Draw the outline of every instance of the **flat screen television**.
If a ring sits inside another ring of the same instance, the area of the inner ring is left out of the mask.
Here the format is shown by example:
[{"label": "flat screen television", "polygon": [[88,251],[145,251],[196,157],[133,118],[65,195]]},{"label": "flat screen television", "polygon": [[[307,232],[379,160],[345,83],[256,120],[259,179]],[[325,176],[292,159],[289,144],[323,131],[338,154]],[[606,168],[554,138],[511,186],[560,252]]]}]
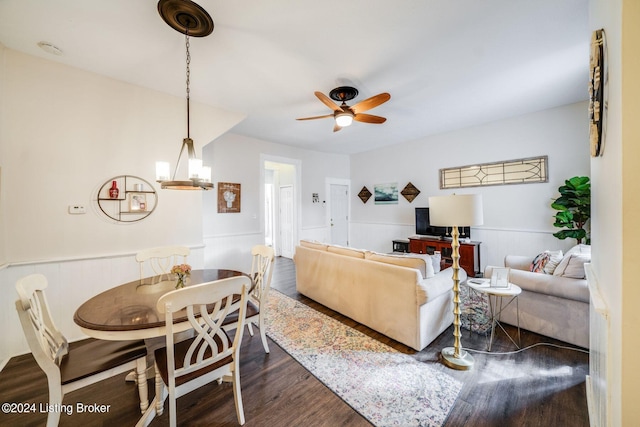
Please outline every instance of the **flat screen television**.
[{"label": "flat screen television", "polygon": [[[429,219],[429,207],[415,207],[415,226],[416,234],[421,236],[444,237],[451,237],[451,231],[450,227],[432,226]],[[470,227],[463,227],[459,227],[460,238],[470,238]]]}]

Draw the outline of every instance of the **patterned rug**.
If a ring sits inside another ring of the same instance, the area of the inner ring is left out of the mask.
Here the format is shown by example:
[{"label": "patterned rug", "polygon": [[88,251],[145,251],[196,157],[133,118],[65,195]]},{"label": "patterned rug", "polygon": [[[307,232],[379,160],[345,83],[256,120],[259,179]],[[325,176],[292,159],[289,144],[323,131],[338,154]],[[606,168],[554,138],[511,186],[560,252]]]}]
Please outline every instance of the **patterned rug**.
[{"label": "patterned rug", "polygon": [[393,349],[321,313],[274,290],[269,293],[269,312],[266,331],[269,337],[355,410],[376,426],[441,426],[446,419],[460,391],[462,384],[450,376]]}]

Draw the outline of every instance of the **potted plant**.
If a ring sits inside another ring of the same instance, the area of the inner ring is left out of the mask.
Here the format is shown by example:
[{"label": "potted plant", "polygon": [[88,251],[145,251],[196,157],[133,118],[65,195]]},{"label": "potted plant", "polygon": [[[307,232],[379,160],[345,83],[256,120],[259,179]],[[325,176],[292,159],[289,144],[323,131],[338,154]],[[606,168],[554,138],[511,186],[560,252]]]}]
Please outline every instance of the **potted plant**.
[{"label": "potted plant", "polygon": [[584,177],[576,176],[565,181],[565,185],[559,187],[560,196],[552,202],[551,207],[559,212],[556,213],[554,226],[560,228],[564,229],[553,234],[556,238],[563,240],[567,238],[575,238],[578,244],[583,243],[584,239],[586,244],[590,244],[590,236],[585,226],[590,217],[591,212],[590,207],[590,181],[589,177]]}]

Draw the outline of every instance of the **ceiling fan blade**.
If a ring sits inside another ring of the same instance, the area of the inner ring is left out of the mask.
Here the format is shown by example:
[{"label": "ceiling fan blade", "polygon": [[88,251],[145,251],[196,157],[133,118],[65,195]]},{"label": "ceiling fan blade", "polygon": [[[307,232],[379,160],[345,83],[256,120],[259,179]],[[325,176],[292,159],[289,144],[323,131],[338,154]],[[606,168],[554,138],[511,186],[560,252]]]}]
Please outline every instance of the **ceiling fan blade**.
[{"label": "ceiling fan blade", "polygon": [[376,124],[380,124],[385,122],[386,118],[378,116],[367,114],[357,114],[352,118],[355,120],[360,122]]},{"label": "ceiling fan blade", "polygon": [[341,130],[342,128],[342,127],[336,124],[334,124],[333,132],[336,132]]},{"label": "ceiling fan blade", "polygon": [[335,116],[332,114],[327,114],[329,115],[316,116],[312,117],[298,118],[295,120],[310,120],[326,118],[332,118]]},{"label": "ceiling fan blade", "polygon": [[327,106],[334,111],[338,111],[342,112],[344,110],[334,102],[328,97],[321,92],[317,91],[313,93],[317,96],[317,98]]},{"label": "ceiling fan blade", "polygon": [[356,114],[369,110],[383,103],[388,101],[391,97],[389,93],[382,93],[364,100],[358,103],[351,107],[351,110]]}]

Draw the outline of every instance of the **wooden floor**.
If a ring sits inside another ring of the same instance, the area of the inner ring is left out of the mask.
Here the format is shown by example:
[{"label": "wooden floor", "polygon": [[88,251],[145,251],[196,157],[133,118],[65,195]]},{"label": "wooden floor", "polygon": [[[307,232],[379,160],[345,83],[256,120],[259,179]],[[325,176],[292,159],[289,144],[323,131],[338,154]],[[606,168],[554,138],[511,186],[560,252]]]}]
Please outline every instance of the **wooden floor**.
[{"label": "wooden floor", "polygon": [[[450,370],[439,362],[439,350],[453,344],[452,326],[422,352],[416,352],[322,306],[296,292],[294,264],[289,259],[277,258],[272,284],[274,288],[391,346],[457,378],[465,384],[444,426],[518,426],[589,426],[584,379],[588,372],[588,355],[583,352],[548,346],[539,346],[516,354],[500,355],[495,352],[514,350],[506,336],[498,335],[492,349],[494,354],[474,353],[475,365],[471,371]],[[247,426],[367,426],[371,425],[270,340],[270,354],[265,354],[258,336],[252,338],[245,333],[241,350],[241,384]],[[63,403],[74,407],[73,415],[62,414],[60,426],[133,426],[140,416],[137,399],[137,387],[131,383],[125,383],[124,374],[66,395]],[[0,374],[0,402],[36,403],[36,413],[22,414],[0,414],[0,426],[42,426],[46,421],[46,414],[38,413],[39,403],[47,403],[47,387],[45,377],[30,354],[11,359]],[[237,426],[231,386],[213,384],[202,388],[178,400],[178,421],[180,425],[209,426]],[[484,349],[486,345],[485,337],[463,330],[462,345],[467,348]],[[522,336],[523,347],[538,343],[548,343],[564,346],[568,345],[524,330]],[[76,413],[76,404],[111,404],[108,413]],[[168,426],[167,411],[152,422],[152,426]]]}]

